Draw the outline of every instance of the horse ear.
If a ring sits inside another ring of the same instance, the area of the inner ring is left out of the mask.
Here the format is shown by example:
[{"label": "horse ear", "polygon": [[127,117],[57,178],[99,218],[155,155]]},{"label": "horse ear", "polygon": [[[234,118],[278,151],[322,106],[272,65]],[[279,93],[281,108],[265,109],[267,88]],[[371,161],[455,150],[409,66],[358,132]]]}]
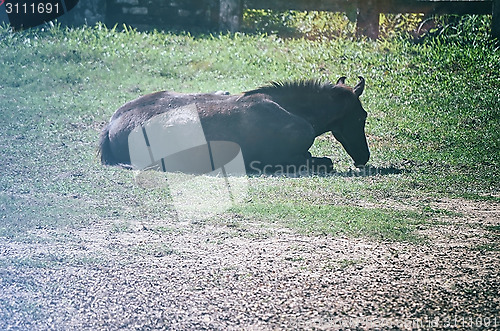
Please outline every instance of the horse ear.
[{"label": "horse ear", "polygon": [[343,84],[341,85],[345,85],[345,81],[346,77],[343,76],[341,77],[337,80],[336,85]]},{"label": "horse ear", "polygon": [[360,80],[356,86],[355,86],[353,90],[354,94],[358,97],[360,97],[364,90],[365,86],[365,81],[363,77],[362,76],[358,76],[358,77]]}]

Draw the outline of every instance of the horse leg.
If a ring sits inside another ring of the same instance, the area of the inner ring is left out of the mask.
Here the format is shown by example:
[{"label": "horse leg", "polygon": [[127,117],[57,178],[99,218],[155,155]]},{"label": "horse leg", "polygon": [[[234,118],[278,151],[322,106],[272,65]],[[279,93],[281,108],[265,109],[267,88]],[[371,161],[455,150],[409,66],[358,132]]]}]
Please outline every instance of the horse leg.
[{"label": "horse leg", "polygon": [[[251,106],[250,111],[245,113],[243,124],[238,127],[236,131],[243,137],[239,140],[249,172],[266,173],[270,174],[274,173],[311,172],[331,172],[333,168],[332,161],[328,158],[313,158],[308,151],[313,144],[316,137],[315,131],[311,124],[304,119],[288,112],[275,103],[269,101]],[[206,131],[217,131],[212,128]]]},{"label": "horse leg", "polygon": [[309,160],[311,164],[312,165],[311,170],[316,173],[329,173],[333,171],[333,163],[331,159],[327,157],[312,157],[312,156],[308,150],[306,158],[307,158],[308,162]]},{"label": "horse leg", "polygon": [[304,155],[299,155],[294,158],[290,163],[293,167],[289,166],[288,169],[297,169],[292,172],[302,172],[302,171],[321,174],[322,173],[331,173],[333,170],[333,163],[331,159],[327,157],[312,157],[308,150]]},{"label": "horse leg", "polygon": [[297,135],[289,135],[287,138],[288,145],[283,144],[284,148],[281,149],[281,160],[275,163],[274,167],[269,167],[269,170],[277,172],[290,173],[297,173],[301,172],[314,173],[331,173],[333,170],[333,163],[331,159],[327,157],[313,157],[308,150],[314,141],[314,135],[308,137],[309,129],[301,131],[296,131]]}]

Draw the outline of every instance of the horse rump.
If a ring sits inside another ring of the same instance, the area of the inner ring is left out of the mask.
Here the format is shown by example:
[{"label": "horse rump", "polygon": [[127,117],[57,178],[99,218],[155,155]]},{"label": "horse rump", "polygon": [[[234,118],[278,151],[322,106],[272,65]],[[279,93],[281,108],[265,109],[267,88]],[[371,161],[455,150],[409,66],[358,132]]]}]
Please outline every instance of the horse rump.
[{"label": "horse rump", "polygon": [[105,165],[115,165],[119,164],[114,157],[111,149],[109,135],[109,131],[110,123],[108,123],[103,129],[100,135],[99,141],[99,145],[97,153],[100,158],[102,164]]}]

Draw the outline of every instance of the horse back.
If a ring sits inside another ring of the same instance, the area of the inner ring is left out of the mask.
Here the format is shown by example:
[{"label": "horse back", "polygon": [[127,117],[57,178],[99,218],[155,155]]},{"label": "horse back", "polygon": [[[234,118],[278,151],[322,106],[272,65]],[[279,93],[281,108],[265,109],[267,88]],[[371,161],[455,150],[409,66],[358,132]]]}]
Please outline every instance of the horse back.
[{"label": "horse back", "polygon": [[239,144],[244,152],[246,158],[253,159],[257,158],[273,160],[282,153],[291,153],[288,149],[308,149],[314,140],[314,132],[310,124],[303,119],[288,112],[265,94],[239,95],[204,94],[187,94],[165,91],[143,96],[127,103],[116,111],[101,136],[101,161],[105,156],[110,161],[102,161],[107,164],[130,163],[130,157],[128,149],[128,136],[137,127],[142,125],[155,116],[168,112],[174,112],[194,104],[207,141],[231,141]]},{"label": "horse back", "polygon": [[121,106],[113,115],[110,121],[120,118],[126,118],[134,122],[138,121],[139,124],[155,116],[176,108],[183,107],[192,104],[215,103],[222,104],[226,102],[230,99],[234,99],[238,98],[235,96],[216,94],[188,94],[166,91],[162,91],[140,97]]}]

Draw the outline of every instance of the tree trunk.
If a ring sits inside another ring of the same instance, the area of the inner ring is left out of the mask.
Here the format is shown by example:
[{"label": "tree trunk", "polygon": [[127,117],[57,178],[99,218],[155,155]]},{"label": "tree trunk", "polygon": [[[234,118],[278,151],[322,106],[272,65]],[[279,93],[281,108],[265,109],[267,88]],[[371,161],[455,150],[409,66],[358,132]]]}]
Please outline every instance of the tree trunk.
[{"label": "tree trunk", "polygon": [[220,0],[220,30],[225,31],[235,32],[239,30],[241,23],[243,12],[242,0]]},{"label": "tree trunk", "polygon": [[492,37],[497,39],[500,43],[500,0],[493,0],[493,16],[491,29]]},{"label": "tree trunk", "polygon": [[377,39],[379,32],[379,17],[380,17],[378,5],[378,0],[366,0],[368,1],[358,2],[357,26],[356,33],[358,37],[362,36],[366,36],[372,39]]}]

